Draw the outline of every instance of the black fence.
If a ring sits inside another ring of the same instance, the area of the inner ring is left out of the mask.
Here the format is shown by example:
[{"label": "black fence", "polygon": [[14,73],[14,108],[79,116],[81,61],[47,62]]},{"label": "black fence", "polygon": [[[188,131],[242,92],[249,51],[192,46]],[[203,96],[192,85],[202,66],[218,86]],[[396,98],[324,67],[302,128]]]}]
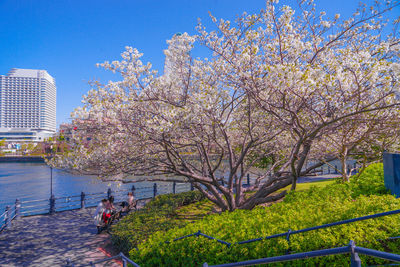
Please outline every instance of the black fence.
[{"label": "black fence", "polygon": [[45,214],[52,214],[63,211],[81,209],[88,207],[96,207],[101,200],[113,196],[116,203],[126,201],[128,192],[132,192],[136,200],[144,200],[153,198],[158,195],[172,193],[178,193],[193,190],[193,186],[188,183],[178,183],[175,182],[163,185],[155,183],[152,186],[136,188],[133,184],[130,189],[124,189],[112,191],[110,187],[106,192],[88,193],[83,192],[79,195],[56,197],[53,194],[49,199],[27,200],[22,200],[16,199],[14,205],[7,205],[4,212],[0,216],[0,232],[7,228],[11,227],[12,221],[17,218],[20,217]]}]

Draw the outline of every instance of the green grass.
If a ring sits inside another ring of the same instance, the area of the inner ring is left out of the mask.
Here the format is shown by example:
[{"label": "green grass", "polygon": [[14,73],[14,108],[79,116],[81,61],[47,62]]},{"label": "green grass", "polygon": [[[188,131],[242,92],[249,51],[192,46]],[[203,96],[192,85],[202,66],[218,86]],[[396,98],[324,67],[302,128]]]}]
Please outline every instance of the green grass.
[{"label": "green grass", "polygon": [[[319,187],[324,187],[331,184],[336,183],[337,179],[332,179],[330,180],[326,180],[309,182],[305,183],[298,183],[296,186],[296,191],[301,191],[310,189],[312,186]],[[291,186],[291,185],[287,187],[281,190],[290,190]]]}]

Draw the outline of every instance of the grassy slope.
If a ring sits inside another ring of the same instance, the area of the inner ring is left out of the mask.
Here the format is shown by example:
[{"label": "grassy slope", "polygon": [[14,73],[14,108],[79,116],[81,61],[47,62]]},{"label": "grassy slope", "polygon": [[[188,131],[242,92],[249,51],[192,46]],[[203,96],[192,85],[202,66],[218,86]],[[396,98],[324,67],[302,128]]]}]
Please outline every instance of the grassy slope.
[{"label": "grassy slope", "polygon": [[[179,208],[176,212],[181,220],[187,220],[190,222],[203,218],[205,215],[213,213],[214,207],[213,203],[208,200],[204,199],[204,200]],[[315,187],[320,188],[335,183],[335,180],[331,179],[333,180],[328,180],[318,181],[306,183],[301,183],[297,184],[296,191],[302,191],[310,189],[311,187]],[[290,185],[285,188],[280,190],[281,191],[285,190],[290,191]]]},{"label": "grassy slope", "polygon": [[[163,242],[200,230],[205,233],[230,242],[234,242],[284,232],[288,229],[295,230],[331,222],[400,208],[400,200],[386,193],[383,186],[383,168],[378,166],[358,181],[348,184],[335,184],[335,181],[322,181],[305,184],[299,184],[295,193],[288,196],[283,202],[267,208],[256,208],[250,211],[240,210],[230,213],[223,213],[219,215],[211,215],[189,224],[182,228],[175,228],[165,232],[154,232],[148,240],[139,247],[139,252],[131,251],[131,258],[146,266],[198,266],[206,261],[210,264],[231,262],[285,254],[289,245],[284,238],[263,241],[241,246],[235,244],[228,250],[224,245],[202,238],[189,238],[168,244]],[[327,229],[295,235],[291,238],[290,250],[294,252],[307,251],[347,244],[350,239],[355,240],[360,245],[384,251],[399,253],[400,243],[396,241],[380,242],[391,236],[400,235],[400,217],[395,215],[372,220],[334,227]],[[292,262],[293,265],[305,266],[303,264],[343,266],[348,264],[348,256],[335,256],[315,259],[305,262]],[[212,207],[206,200],[178,210],[183,214],[203,215],[208,213]],[[364,263],[375,264],[385,262],[362,256]],[[378,185],[372,185],[375,180]],[[359,243],[368,240],[368,242]],[[327,189],[323,188],[328,185]]]}]

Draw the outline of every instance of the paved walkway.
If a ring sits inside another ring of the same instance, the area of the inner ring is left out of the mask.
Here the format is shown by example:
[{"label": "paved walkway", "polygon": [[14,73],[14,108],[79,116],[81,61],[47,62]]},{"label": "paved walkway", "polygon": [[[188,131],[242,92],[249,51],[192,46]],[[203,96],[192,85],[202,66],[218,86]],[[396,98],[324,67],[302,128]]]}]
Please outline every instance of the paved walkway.
[{"label": "paved walkway", "polygon": [[341,177],[341,175],[339,174],[325,174],[325,175],[307,176],[299,177],[297,182],[300,183],[306,183],[319,181],[328,180]]},{"label": "paved walkway", "polygon": [[[57,213],[53,215],[41,215],[21,218],[12,222],[12,227],[0,233],[0,266],[19,266],[36,266],[40,267],[53,266],[65,266],[67,258],[70,258],[76,267],[86,265],[93,261],[105,258],[113,253],[105,253],[110,250],[111,245],[110,236],[106,233],[96,234],[97,230],[93,222],[92,216],[94,208],[87,209],[68,211]],[[103,266],[122,266],[117,262],[108,262]]]}]

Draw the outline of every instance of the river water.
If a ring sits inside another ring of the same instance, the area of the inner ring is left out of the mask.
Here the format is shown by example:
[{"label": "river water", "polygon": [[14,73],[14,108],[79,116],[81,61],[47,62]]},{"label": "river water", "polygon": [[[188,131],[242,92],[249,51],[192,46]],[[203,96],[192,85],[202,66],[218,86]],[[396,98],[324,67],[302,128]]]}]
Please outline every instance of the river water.
[{"label": "river water", "polygon": [[[13,205],[18,197],[21,201],[48,199],[50,198],[50,180],[51,174],[50,169],[45,163],[0,163],[0,215],[5,209],[6,205]],[[88,194],[93,193],[106,192],[109,187],[112,191],[124,189],[130,189],[133,183],[109,182],[105,182],[93,176],[81,176],[72,174],[61,170],[53,169],[53,193],[56,198],[59,197],[78,195],[82,192]],[[144,197],[151,196],[153,182],[139,182],[134,184],[137,189],[136,192],[139,197]],[[171,183],[158,183],[159,186],[158,193],[165,193],[172,188]],[[177,192],[186,190],[180,186]],[[147,192],[141,192],[141,188],[146,188]],[[169,186],[163,191],[162,186],[166,187]],[[143,193],[148,195],[143,196]]]},{"label": "river water", "polygon": [[[6,205],[13,205],[16,199],[23,201],[50,199],[50,182],[51,172],[49,167],[43,163],[6,163],[0,162],[0,215],[5,209]],[[104,192],[110,187],[113,191],[126,189],[127,190],[132,187],[132,183],[110,182],[104,182],[94,176],[81,176],[72,174],[61,170],[53,169],[53,193],[56,198],[76,195],[80,195],[81,191],[87,193],[85,194]],[[152,190],[153,182],[136,182],[134,184],[137,190],[135,191],[137,198],[144,198],[153,196]],[[158,186],[158,194],[168,193],[172,192],[172,183],[162,182],[157,182]],[[178,184],[176,188],[176,192],[188,191],[190,188],[190,184]],[[310,179],[300,179],[299,182],[308,182]],[[324,166],[324,173],[327,173],[328,166]],[[334,162],[335,165],[341,166],[339,162]]]}]

